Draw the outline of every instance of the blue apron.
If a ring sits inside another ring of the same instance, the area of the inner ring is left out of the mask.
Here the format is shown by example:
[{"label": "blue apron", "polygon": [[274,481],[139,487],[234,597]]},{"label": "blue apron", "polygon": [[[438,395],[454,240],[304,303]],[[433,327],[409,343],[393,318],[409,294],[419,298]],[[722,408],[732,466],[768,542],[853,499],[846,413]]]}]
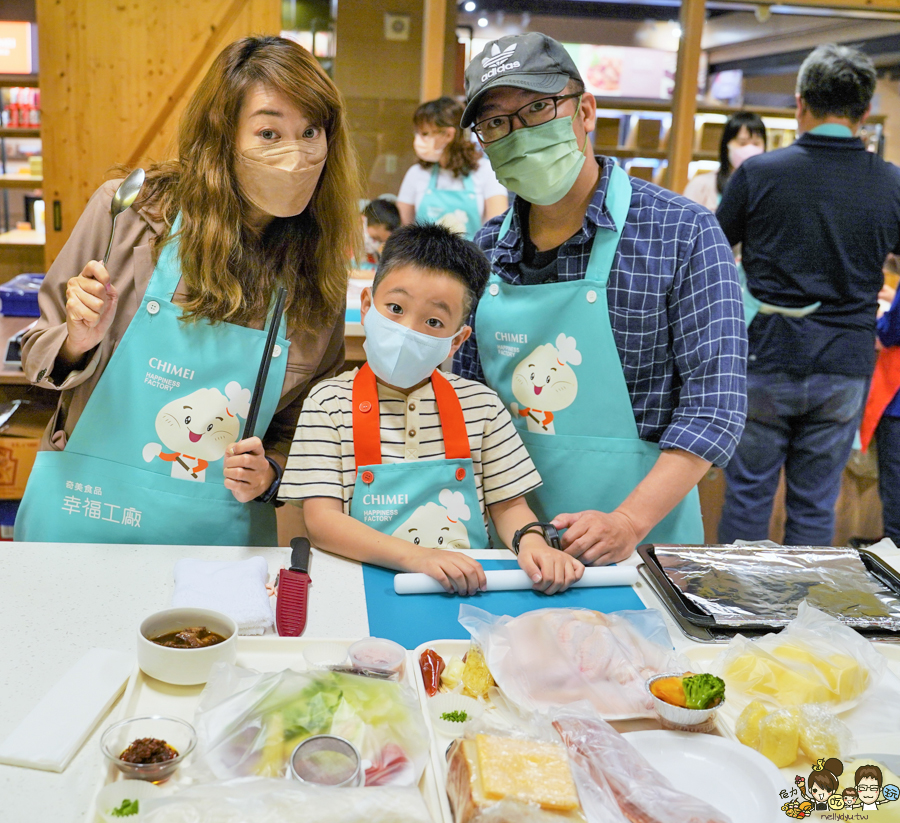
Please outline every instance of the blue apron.
[{"label": "blue apron", "polygon": [[421,222],[439,223],[471,240],[481,225],[481,213],[471,174],[463,176],[463,190],[438,189],[439,164],[434,164],[428,185],[416,211],[416,219]]},{"label": "blue apron", "polygon": [[767,315],[776,314],[788,317],[801,318],[813,313],[821,306],[821,300],[803,307],[795,308],[782,307],[760,301],[750,292],[747,281],[746,273],[741,263],[737,263],[737,270],[742,293],[743,302],[746,325],[749,327],[758,313]]},{"label": "blue apron", "polygon": [[448,380],[436,370],[431,378],[436,398],[444,443],[446,459],[412,460],[382,465],[379,407],[376,378],[366,363],[354,378],[352,401],[354,452],[357,472],[350,513],[353,518],[383,533],[429,548],[448,549],[490,549],[476,488],[467,432],[460,402]]},{"label": "blue apron", "polygon": [[[42,451],[37,456],[15,523],[15,540],[51,542],[277,546],[275,511],[271,504],[238,502],[224,485],[223,466],[225,449],[240,438],[265,344],[266,332],[228,323],[181,321],[182,309],[171,301],[181,277],[177,236],[163,248],[141,304],[97,384],[64,451]],[[288,342],[283,317],[254,434],[262,438],[275,414],[286,372]]]},{"label": "blue apron", "polygon": [[[547,521],[559,513],[589,510],[613,511],[648,474],[661,454],[658,445],[640,439],[609,317],[607,283],[630,203],[631,185],[626,173],[615,166],[605,198],[617,230],[597,228],[584,280],[530,285],[509,285],[493,273],[475,314],[480,356],[486,380],[507,406],[530,455],[543,479],[543,486],[526,496],[539,519]],[[648,542],[702,544],[703,531],[698,492],[695,487],[648,535]],[[512,214],[510,209],[500,231],[501,238],[508,230]]]}]

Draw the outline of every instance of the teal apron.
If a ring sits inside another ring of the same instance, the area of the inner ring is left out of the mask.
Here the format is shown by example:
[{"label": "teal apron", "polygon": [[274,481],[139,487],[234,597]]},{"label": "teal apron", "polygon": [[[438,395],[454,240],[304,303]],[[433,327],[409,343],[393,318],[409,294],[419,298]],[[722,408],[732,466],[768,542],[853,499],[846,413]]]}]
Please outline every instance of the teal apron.
[{"label": "teal apron", "polygon": [[[522,439],[543,480],[543,486],[526,496],[539,519],[546,521],[561,513],[589,510],[613,511],[651,471],[661,453],[657,444],[641,441],[610,322],[606,287],[630,203],[631,185],[626,173],[615,166],[605,200],[617,230],[597,228],[584,280],[531,285],[508,285],[494,273],[475,313],[479,352],[487,384],[497,392],[511,413]],[[702,544],[703,529],[696,487],[648,535],[647,542]],[[508,230],[512,214],[510,209],[500,231],[501,238]]]},{"label": "teal apron", "polygon": [[[140,306],[105,369],[63,451],[43,451],[38,454],[15,523],[15,540],[49,542],[277,546],[275,508],[268,503],[238,502],[224,484],[223,468],[225,448],[240,440],[265,343],[266,332],[228,323],[182,322],[182,309],[172,302],[180,277],[177,237],[164,246]],[[271,421],[280,398],[286,370],[288,341],[283,317],[254,434],[262,438]]]},{"label": "teal apron", "polygon": [[481,212],[479,208],[472,175],[463,176],[463,190],[438,189],[439,164],[434,164],[428,185],[416,211],[416,219],[421,222],[439,223],[471,240],[481,225]]},{"label": "teal apron", "polygon": [[354,378],[352,402],[354,451],[357,473],[350,510],[352,517],[384,534],[391,535],[428,548],[449,549],[490,549],[477,492],[467,432],[460,402],[448,380],[436,370],[431,378],[436,398],[444,443],[446,459],[404,461],[382,465],[379,405],[376,378],[366,363]]},{"label": "teal apron", "polygon": [[772,304],[762,302],[752,295],[748,287],[746,273],[741,263],[737,263],[737,268],[742,294],[745,318],[748,329],[757,314],[777,314],[788,317],[801,318],[813,313],[821,306],[821,300],[803,307],[795,308],[782,307]]}]

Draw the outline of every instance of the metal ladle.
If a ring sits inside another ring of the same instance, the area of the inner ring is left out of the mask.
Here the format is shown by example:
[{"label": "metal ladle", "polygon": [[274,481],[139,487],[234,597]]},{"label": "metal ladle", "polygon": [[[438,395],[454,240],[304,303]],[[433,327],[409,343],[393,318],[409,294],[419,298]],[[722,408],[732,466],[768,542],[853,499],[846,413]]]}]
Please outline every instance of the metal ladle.
[{"label": "metal ladle", "polygon": [[141,190],[145,177],[144,169],[136,168],[125,178],[116,191],[111,202],[110,211],[112,218],[112,224],[108,246],[102,263],[106,267],[110,254],[114,237],[116,220],[118,215],[132,206]]}]

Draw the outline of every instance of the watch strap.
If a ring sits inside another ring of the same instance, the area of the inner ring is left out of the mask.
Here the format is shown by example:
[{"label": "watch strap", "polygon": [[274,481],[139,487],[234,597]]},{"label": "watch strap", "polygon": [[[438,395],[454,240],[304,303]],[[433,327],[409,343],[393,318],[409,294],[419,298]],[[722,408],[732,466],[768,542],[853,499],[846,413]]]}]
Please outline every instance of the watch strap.
[{"label": "watch strap", "polygon": [[552,547],[561,551],[561,542],[559,532],[552,523],[536,521],[528,524],[515,532],[511,547],[514,553],[518,556],[520,540],[527,534],[536,531],[541,533],[547,543]]}]

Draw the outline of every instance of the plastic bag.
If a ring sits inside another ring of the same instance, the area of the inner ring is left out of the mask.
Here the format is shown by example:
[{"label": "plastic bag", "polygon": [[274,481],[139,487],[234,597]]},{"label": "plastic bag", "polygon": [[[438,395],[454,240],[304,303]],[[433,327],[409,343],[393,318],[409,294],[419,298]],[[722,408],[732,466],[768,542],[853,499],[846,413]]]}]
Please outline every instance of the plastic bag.
[{"label": "plastic bag", "polygon": [[[547,711],[556,706],[587,700],[607,719],[618,719],[655,716],[650,695],[644,686],[647,678],[658,673],[686,671],[689,667],[685,659],[674,653],[661,616],[653,609],[605,614],[583,609],[545,609],[528,612],[519,617],[497,616],[468,605],[461,605],[460,621],[484,651],[488,666],[498,686],[513,703],[529,711]],[[641,632],[633,626],[636,620],[641,623]],[[645,633],[649,633],[654,639],[648,640]]]},{"label": "plastic bag", "polygon": [[822,703],[839,713],[852,708],[869,688],[879,683],[885,672],[886,660],[865,638],[839,621],[802,601],[797,617],[780,632],[766,635],[752,641],[739,635],[732,640],[724,652],[713,662],[712,671],[725,679],[727,700],[742,698],[742,704],[754,698],[779,707],[797,706],[809,703]]},{"label": "plastic bag", "polygon": [[613,798],[626,819],[632,821],[645,820],[657,823],[731,823],[730,818],[703,801],[678,790],[658,772],[611,726],[600,718],[589,713],[588,706],[562,708],[552,713],[553,723],[568,750],[570,759],[576,767],[579,793],[590,820],[604,821],[605,807],[594,804],[608,803],[604,796]]},{"label": "plastic bag", "polygon": [[262,823],[395,823],[399,820],[410,823],[433,823],[419,790],[391,787],[327,789],[283,780],[256,778],[244,778],[190,787],[172,796],[141,802],[140,817],[142,823]]},{"label": "plastic bag", "polygon": [[300,673],[289,670],[278,673],[262,674],[227,664],[215,664],[194,718],[198,741],[193,774],[198,780],[285,776],[288,772],[288,759],[301,741],[315,734],[335,734],[351,742],[362,756],[366,785],[416,786],[428,759],[429,739],[415,693],[400,683],[329,671]]},{"label": "plastic bag", "polygon": [[565,749],[560,745],[558,736],[548,727],[550,739],[533,738],[520,733],[476,733],[455,741],[448,751],[447,793],[455,823],[507,823],[514,820],[518,823],[584,823],[577,790]]}]

